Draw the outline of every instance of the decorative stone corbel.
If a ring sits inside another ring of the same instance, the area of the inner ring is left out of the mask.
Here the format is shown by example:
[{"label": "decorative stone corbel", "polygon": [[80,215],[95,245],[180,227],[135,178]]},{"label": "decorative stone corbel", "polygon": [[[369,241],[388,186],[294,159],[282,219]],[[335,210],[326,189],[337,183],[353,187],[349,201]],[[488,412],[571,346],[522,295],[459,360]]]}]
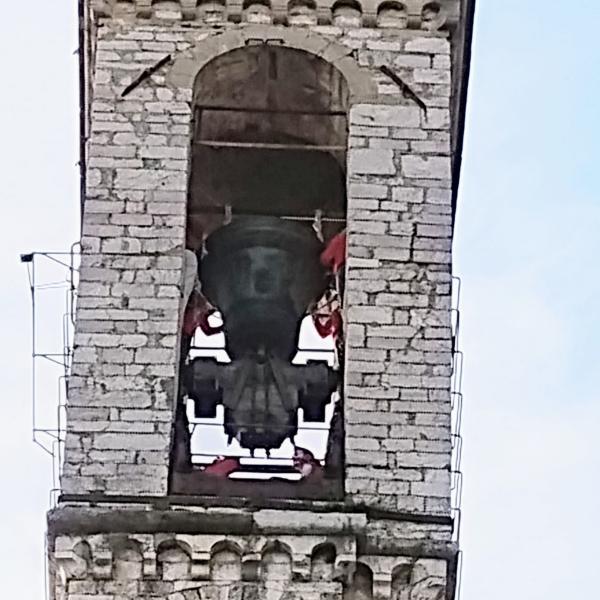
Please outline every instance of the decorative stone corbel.
[{"label": "decorative stone corbel", "polygon": [[179,22],[182,18],[182,9],[180,0],[152,0],[152,17],[157,20],[165,22]]},{"label": "decorative stone corbel", "polygon": [[421,29],[423,0],[407,0],[406,2],[408,17],[407,27],[410,29]]},{"label": "decorative stone corbel", "polygon": [[113,13],[112,5],[106,0],[92,0],[90,5],[94,15],[97,18],[104,18],[111,17]]},{"label": "decorative stone corbel", "polygon": [[[438,30],[442,28],[453,30],[457,25],[460,18],[461,2],[458,0],[438,0],[437,4],[439,4],[441,9],[440,13]],[[431,3],[426,0],[423,2],[424,6]]]},{"label": "decorative stone corbel", "polygon": [[195,15],[196,20],[204,23],[208,25],[218,25],[227,21],[227,8],[224,0],[202,0],[202,2],[197,5]]},{"label": "decorative stone corbel", "polygon": [[197,0],[180,0],[182,15],[183,20],[194,20],[196,12],[196,8]]},{"label": "decorative stone corbel", "polygon": [[242,21],[247,23],[262,24],[271,24],[273,21],[273,14],[271,6],[264,0],[256,0],[254,1],[250,0],[249,2],[244,4],[242,16]]},{"label": "decorative stone corbel", "polygon": [[172,22],[196,20],[211,25],[221,25],[226,21],[268,24],[287,24],[293,28],[308,28],[318,24],[332,24],[344,27],[367,27],[422,30],[434,33],[442,29],[452,29],[458,23],[460,15],[460,0],[340,0],[246,0],[204,0],[200,2],[196,0],[89,0],[95,18],[111,18],[126,22],[153,17],[163,22]]},{"label": "decorative stone corbel", "polygon": [[428,31],[438,31],[447,23],[447,12],[446,7],[439,2],[427,2],[422,6],[421,19],[421,29]]}]

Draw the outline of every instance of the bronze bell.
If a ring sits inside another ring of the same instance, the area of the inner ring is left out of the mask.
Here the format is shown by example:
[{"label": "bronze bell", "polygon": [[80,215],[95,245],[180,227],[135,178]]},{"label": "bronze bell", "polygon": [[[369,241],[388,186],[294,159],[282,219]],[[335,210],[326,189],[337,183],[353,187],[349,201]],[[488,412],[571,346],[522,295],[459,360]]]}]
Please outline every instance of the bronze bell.
[{"label": "bronze bell", "polygon": [[232,223],[216,231],[208,238],[206,247],[207,253],[201,263],[201,277],[203,293],[222,313],[228,354],[233,359],[257,352],[265,352],[290,361],[296,352],[300,324],[310,304],[318,299],[324,291],[326,283],[324,270],[319,260],[322,245],[310,227],[292,221],[266,216],[237,217]]},{"label": "bronze bell", "polygon": [[197,417],[215,417],[217,404],[222,403],[225,409],[225,431],[230,438],[236,438],[243,448],[278,448],[288,438],[293,439],[298,427],[298,409],[303,408],[307,420],[324,421],[324,409],[337,385],[338,375],[324,363],[293,365],[292,360],[297,351],[300,324],[310,305],[320,298],[326,287],[325,271],[320,262],[321,244],[310,227],[274,217],[241,217],[211,235],[207,241],[206,254],[201,262],[200,271],[203,293],[222,313],[226,345],[232,363],[222,365],[209,358],[195,358],[189,366],[186,376],[187,395],[195,401]]}]

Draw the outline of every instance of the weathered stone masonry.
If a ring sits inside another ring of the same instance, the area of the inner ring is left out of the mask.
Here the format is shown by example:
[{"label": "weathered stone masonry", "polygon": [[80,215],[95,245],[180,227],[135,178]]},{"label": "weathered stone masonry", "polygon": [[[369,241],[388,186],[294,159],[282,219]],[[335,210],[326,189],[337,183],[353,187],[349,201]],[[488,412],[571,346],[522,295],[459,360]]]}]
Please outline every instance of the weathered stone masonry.
[{"label": "weathered stone masonry", "polygon": [[[375,16],[362,27],[311,24],[308,28],[226,23],[211,28],[201,21],[179,21],[194,12],[182,1],[183,13],[169,16],[149,12],[154,20],[145,20],[138,15],[101,20],[94,49],[86,200],[82,236],[82,257],[74,357],[67,409],[68,429],[62,485],[65,499],[50,517],[50,548],[54,597],[75,600],[242,598],[306,599],[361,598],[436,600],[451,594],[456,548],[451,544],[450,497],[450,444],[452,173],[453,126],[457,99],[452,96],[452,48],[445,32],[377,27]],[[178,359],[182,269],[190,154],[191,95],[195,75],[210,59],[250,43],[280,43],[320,56],[341,70],[351,90],[347,179],[349,240],[346,280],[347,333],[345,391],[346,465],[345,502],[334,507],[306,503],[297,510],[191,509],[171,501],[158,525],[148,516],[159,509],[147,497],[166,498]],[[133,79],[169,55],[167,63],[123,98],[120,94]],[[130,3],[101,3],[106,16]],[[323,543],[332,545],[334,558],[319,559]],[[408,2],[409,15],[421,14],[424,3]],[[388,66],[412,94],[379,69]],[[89,505],[88,495],[103,501],[100,509]],[[453,3],[444,4],[450,15],[459,16]],[[403,518],[376,517],[376,510]]]},{"label": "weathered stone masonry", "polygon": [[[454,548],[450,541],[451,527],[368,519],[364,514],[316,513],[304,510],[260,510],[248,512],[208,509],[186,514],[182,506],[175,512],[154,510],[158,518],[153,523],[146,505],[145,515],[116,505],[108,511],[65,507],[50,524],[58,533],[76,521],[84,528],[101,532],[109,529],[106,519],[116,519],[116,527],[125,518],[132,533],[99,533],[79,535],[58,535],[54,543],[53,562],[56,597],[77,600],[137,598],[180,600],[230,600],[242,598],[264,599],[315,600],[383,598],[425,600],[438,600],[445,597],[452,578]],[[161,519],[172,529],[170,534],[156,525]],[[154,533],[144,532],[144,528],[155,529]],[[172,533],[183,528],[188,533]],[[369,573],[364,579],[355,575]]]},{"label": "weathered stone masonry", "polygon": [[[422,510],[446,512],[449,431],[449,318],[451,207],[449,116],[449,70],[431,66],[448,58],[449,43],[441,38],[382,39],[379,31],[352,30],[339,41],[359,42],[358,61],[364,71],[382,57],[412,65],[397,70],[431,106],[426,113],[381,76],[377,99],[401,104],[355,103],[350,114],[349,186],[348,341],[347,437],[348,491],[360,501],[378,499],[386,508]],[[184,55],[195,37],[205,37],[204,44],[217,45],[204,32],[170,29],[168,34],[149,26],[123,32],[116,26],[102,29],[97,48],[86,210],[82,241],[84,246],[75,354],[70,399],[68,452],[64,480],[64,491],[102,490],[111,493],[165,494],[172,400],[175,376],[181,259],[184,240],[191,90],[170,85],[168,76],[161,72],[122,100],[118,96],[134,75],[180,47],[184,60],[195,63]],[[276,28],[247,29],[247,37],[278,35]],[[238,45],[242,36],[214,33],[214,38]],[[177,42],[144,40],[138,37],[181,39]]]}]

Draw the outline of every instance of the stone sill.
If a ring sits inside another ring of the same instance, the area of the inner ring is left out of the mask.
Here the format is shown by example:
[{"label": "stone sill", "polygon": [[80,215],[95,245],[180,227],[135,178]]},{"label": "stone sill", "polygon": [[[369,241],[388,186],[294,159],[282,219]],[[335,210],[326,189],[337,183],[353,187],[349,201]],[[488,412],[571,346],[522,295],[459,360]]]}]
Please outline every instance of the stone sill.
[{"label": "stone sill", "polygon": [[244,499],[176,496],[156,497],[115,496],[99,494],[83,495],[62,495],[58,507],[48,512],[48,529],[54,535],[71,533],[80,529],[89,534],[121,531],[152,532],[161,531],[189,533],[236,533],[241,535],[259,532],[279,532],[292,533],[296,531],[355,532],[362,531],[369,520],[385,520],[418,524],[429,526],[453,527],[452,517],[422,513],[390,512],[339,502],[280,500],[254,504]]},{"label": "stone sill", "polygon": [[[65,500],[59,506],[48,513],[48,534],[49,548],[53,547],[55,539],[64,536],[87,536],[111,534],[151,534],[249,536],[350,536],[356,538],[360,553],[387,556],[398,555],[433,558],[454,559],[458,547],[449,539],[435,539],[430,532],[448,530],[453,525],[450,519],[428,515],[386,514],[365,510],[325,511],[289,509],[262,509],[210,508],[177,504],[178,498],[170,497],[172,504],[168,509],[140,501],[125,503],[124,498],[105,500],[111,503],[102,507],[81,499],[77,504],[73,499]],[[396,533],[381,540],[381,532],[389,530],[392,521],[400,525],[400,529],[393,528]]]},{"label": "stone sill", "polygon": [[171,485],[171,491],[173,495],[191,496],[213,496],[219,499],[219,504],[228,499],[237,499],[261,504],[276,499],[288,499],[331,502],[343,500],[343,483],[341,479],[327,478],[317,482],[305,481],[298,482],[272,478],[266,481],[233,479],[220,479],[203,475],[202,471],[186,473],[173,473]]}]

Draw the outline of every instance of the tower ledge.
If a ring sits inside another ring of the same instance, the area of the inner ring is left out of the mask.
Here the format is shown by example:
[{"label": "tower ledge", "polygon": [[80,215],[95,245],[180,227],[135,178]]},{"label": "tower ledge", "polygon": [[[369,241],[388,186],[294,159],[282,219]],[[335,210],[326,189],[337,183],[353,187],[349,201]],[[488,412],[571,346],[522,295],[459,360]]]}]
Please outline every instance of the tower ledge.
[{"label": "tower ledge", "polygon": [[[49,541],[53,572],[68,581],[68,591],[100,596],[126,588],[151,599],[159,593],[170,600],[181,600],[180,592],[197,594],[189,598],[237,598],[236,593],[262,598],[275,593],[281,580],[265,581],[273,562],[290,570],[285,585],[287,599],[342,598],[343,591],[366,566],[372,574],[371,584],[376,598],[388,598],[400,587],[398,572],[405,571],[418,574],[401,585],[421,598],[419,591],[426,580],[428,589],[446,589],[446,598],[453,598],[458,550],[452,539],[452,527],[436,517],[428,524],[421,515],[419,522],[411,515],[379,515],[362,512],[318,512],[314,510],[209,508],[175,505],[161,509],[151,504],[129,504],[113,502],[110,507],[66,503],[51,512],[48,519]],[[331,551],[332,561],[320,562],[324,549]]]},{"label": "tower ledge", "polygon": [[127,23],[158,23],[197,22],[205,26],[222,26],[225,22],[280,23],[296,27],[309,27],[318,24],[333,24],[345,27],[371,27],[436,31],[443,28],[455,29],[461,20],[461,0],[405,0],[401,2],[380,0],[272,0],[179,0],[90,0],[90,6],[97,20],[110,19]]}]

